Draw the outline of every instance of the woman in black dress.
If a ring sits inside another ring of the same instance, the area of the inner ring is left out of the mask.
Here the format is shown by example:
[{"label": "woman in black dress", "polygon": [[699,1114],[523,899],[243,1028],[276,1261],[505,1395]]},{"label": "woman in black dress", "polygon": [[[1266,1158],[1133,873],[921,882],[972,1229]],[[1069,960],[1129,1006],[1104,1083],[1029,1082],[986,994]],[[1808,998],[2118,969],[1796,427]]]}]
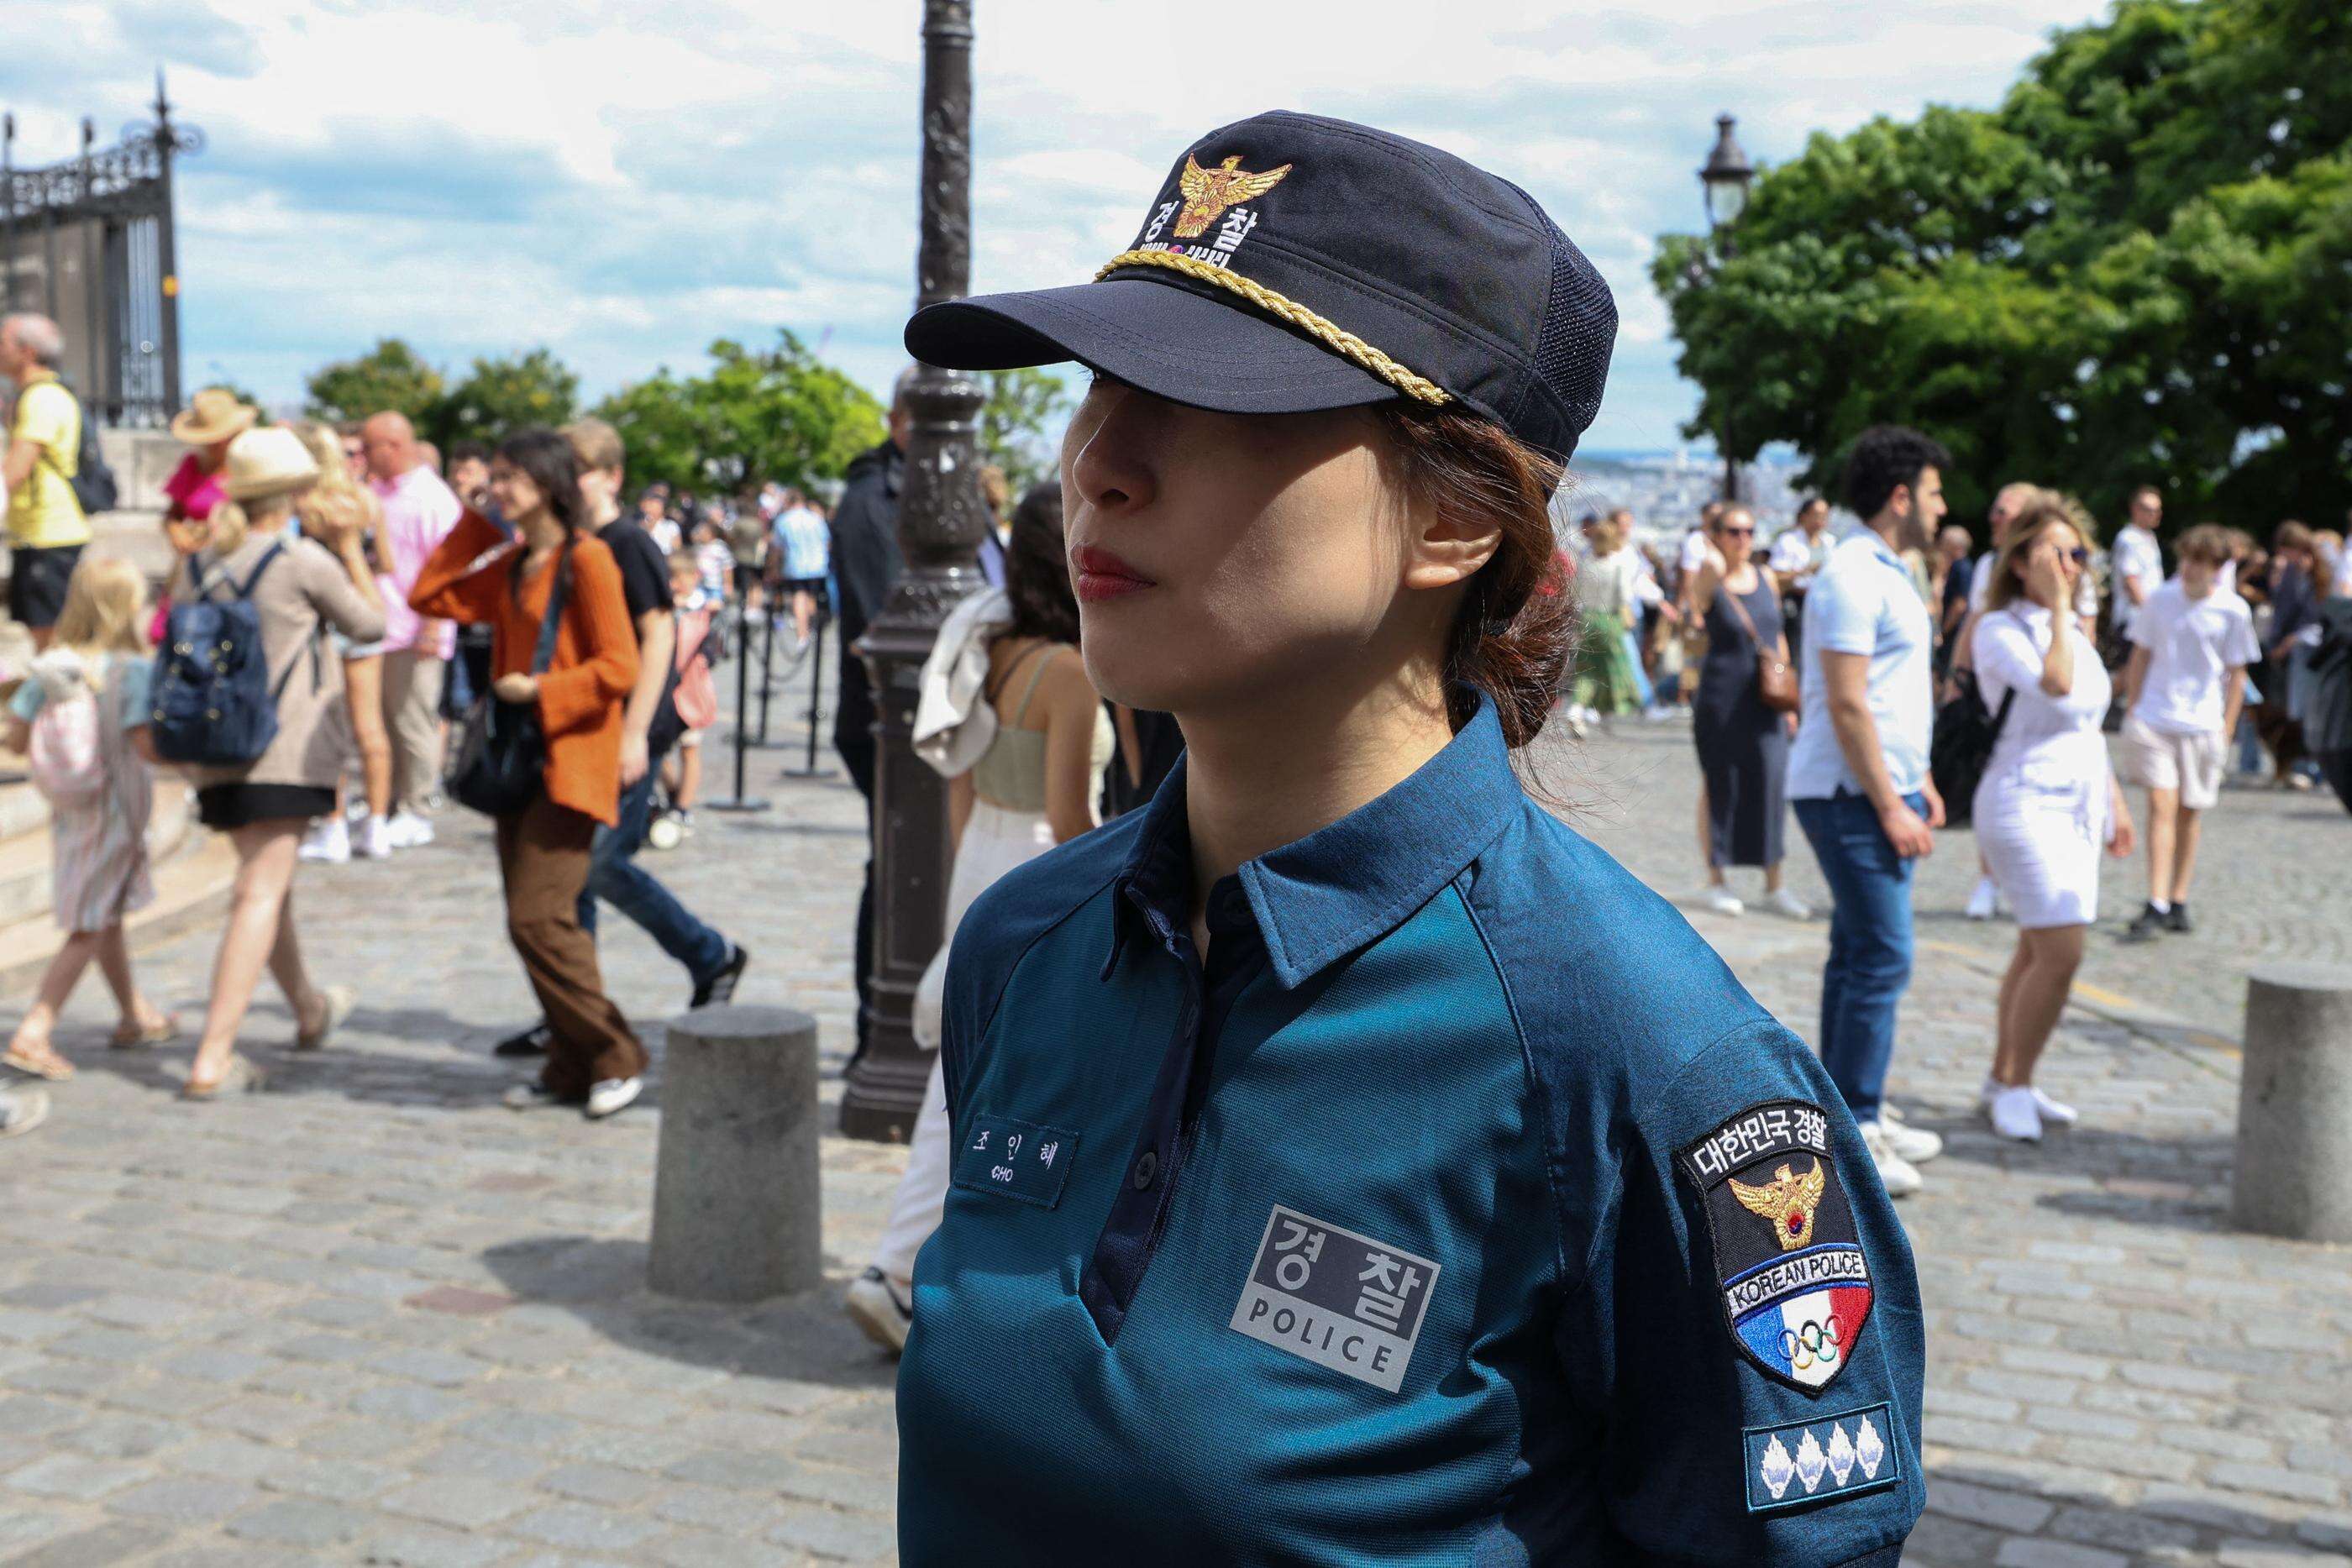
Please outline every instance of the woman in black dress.
[{"label": "woman in black dress", "polygon": [[1791,918],[1810,919],[1811,910],[1782,886],[1786,759],[1796,716],[1766,706],[1759,692],[1759,649],[1788,661],[1779,580],[1754,559],[1755,522],[1746,507],[1731,507],[1721,512],[1709,530],[1715,551],[1700,570],[1691,601],[1703,608],[1706,649],[1694,703],[1694,735],[1704,775],[1699,829],[1708,880],[1701,901],[1717,913],[1738,915],[1747,907],[1725,881],[1727,867],[1753,865],[1764,868],[1764,906]]}]

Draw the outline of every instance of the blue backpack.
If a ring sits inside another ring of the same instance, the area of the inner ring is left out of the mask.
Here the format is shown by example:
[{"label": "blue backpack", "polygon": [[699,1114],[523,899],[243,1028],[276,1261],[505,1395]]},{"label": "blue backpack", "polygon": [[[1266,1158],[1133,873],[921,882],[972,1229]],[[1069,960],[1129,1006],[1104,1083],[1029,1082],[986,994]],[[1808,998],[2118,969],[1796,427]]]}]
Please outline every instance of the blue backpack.
[{"label": "blue backpack", "polygon": [[278,731],[277,701],[292,672],[292,664],[273,688],[269,683],[259,615],[250,598],[259,580],[286,549],[278,541],[263,555],[232,601],[214,600],[193,558],[188,566],[193,590],[189,600],[173,605],[152,681],[150,734],[156,755],[165,761],[221,766],[250,765],[264,754]]}]

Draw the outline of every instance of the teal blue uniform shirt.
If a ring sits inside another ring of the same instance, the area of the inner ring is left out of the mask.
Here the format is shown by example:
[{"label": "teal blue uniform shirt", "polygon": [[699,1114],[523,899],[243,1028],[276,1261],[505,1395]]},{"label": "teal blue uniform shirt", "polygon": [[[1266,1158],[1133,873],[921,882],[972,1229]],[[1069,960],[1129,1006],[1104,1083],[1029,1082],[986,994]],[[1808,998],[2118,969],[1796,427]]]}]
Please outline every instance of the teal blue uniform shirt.
[{"label": "teal blue uniform shirt", "polygon": [[1009,874],[963,920],[950,966],[943,1044],[954,1153],[943,1224],[920,1253],[899,1390],[901,1555],[908,1565],[1894,1563],[1925,1500],[1918,1456],[1924,1340],[1911,1252],[1850,1117],[1812,1053],[1759,1007],[1674,910],[1522,792],[1492,709],[1484,707],[1435,758],[1374,802],[1221,881],[1207,900],[1208,953],[1192,951],[1182,768],[1148,807]]}]

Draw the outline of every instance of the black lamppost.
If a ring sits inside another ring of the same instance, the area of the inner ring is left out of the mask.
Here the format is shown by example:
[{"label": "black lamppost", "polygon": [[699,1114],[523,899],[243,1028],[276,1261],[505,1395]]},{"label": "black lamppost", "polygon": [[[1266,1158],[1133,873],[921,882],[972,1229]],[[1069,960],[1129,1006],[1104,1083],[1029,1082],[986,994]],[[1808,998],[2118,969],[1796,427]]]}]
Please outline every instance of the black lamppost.
[{"label": "black lamppost", "polygon": [[[1717,116],[1718,139],[1698,173],[1710,231],[1717,256],[1727,258],[1733,252],[1731,232],[1744,212],[1755,170],[1734,138],[1735,117],[1727,113]],[[1718,434],[1724,458],[1723,498],[1728,503],[1739,500],[1739,477],[1727,428]]]},{"label": "black lamppost", "polygon": [[[898,532],[906,571],[856,649],[867,666],[876,698],[877,754],[875,797],[876,925],[867,1051],[848,1077],[841,1128],[848,1136],[901,1142],[909,1136],[928,1083],[932,1057],[914,1045],[911,1007],[921,976],[941,942],[951,859],[945,780],[911,751],[911,737],[919,671],[947,615],[958,601],[982,585],[975,551],[988,520],[975,440],[984,389],[971,374],[919,365],[908,393],[911,419]],[[971,0],[925,0],[918,308],[967,294],[970,267]]]}]

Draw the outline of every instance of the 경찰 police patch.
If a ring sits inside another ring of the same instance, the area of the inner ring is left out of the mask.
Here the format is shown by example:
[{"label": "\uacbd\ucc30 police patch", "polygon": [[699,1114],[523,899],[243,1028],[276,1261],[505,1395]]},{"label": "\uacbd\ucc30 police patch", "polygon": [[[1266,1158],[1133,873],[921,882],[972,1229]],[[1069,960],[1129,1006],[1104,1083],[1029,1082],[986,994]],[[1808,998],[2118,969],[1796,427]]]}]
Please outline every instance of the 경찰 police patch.
[{"label": "\uacbd\ucc30 police patch", "polygon": [[1441,1267],[1440,1263],[1276,1204],[1228,1327],[1262,1343],[1393,1394],[1401,1389]]},{"label": "\uacbd\ucc30 police patch", "polygon": [[1727,1323],[1739,1349],[1769,1376],[1811,1394],[1825,1387],[1844,1370],[1870,1312],[1874,1291],[1854,1222],[1829,1151],[1827,1117],[1817,1105],[1800,1101],[1776,1101],[1747,1108],[1681,1152],[1679,1161],[1703,1195]]}]

